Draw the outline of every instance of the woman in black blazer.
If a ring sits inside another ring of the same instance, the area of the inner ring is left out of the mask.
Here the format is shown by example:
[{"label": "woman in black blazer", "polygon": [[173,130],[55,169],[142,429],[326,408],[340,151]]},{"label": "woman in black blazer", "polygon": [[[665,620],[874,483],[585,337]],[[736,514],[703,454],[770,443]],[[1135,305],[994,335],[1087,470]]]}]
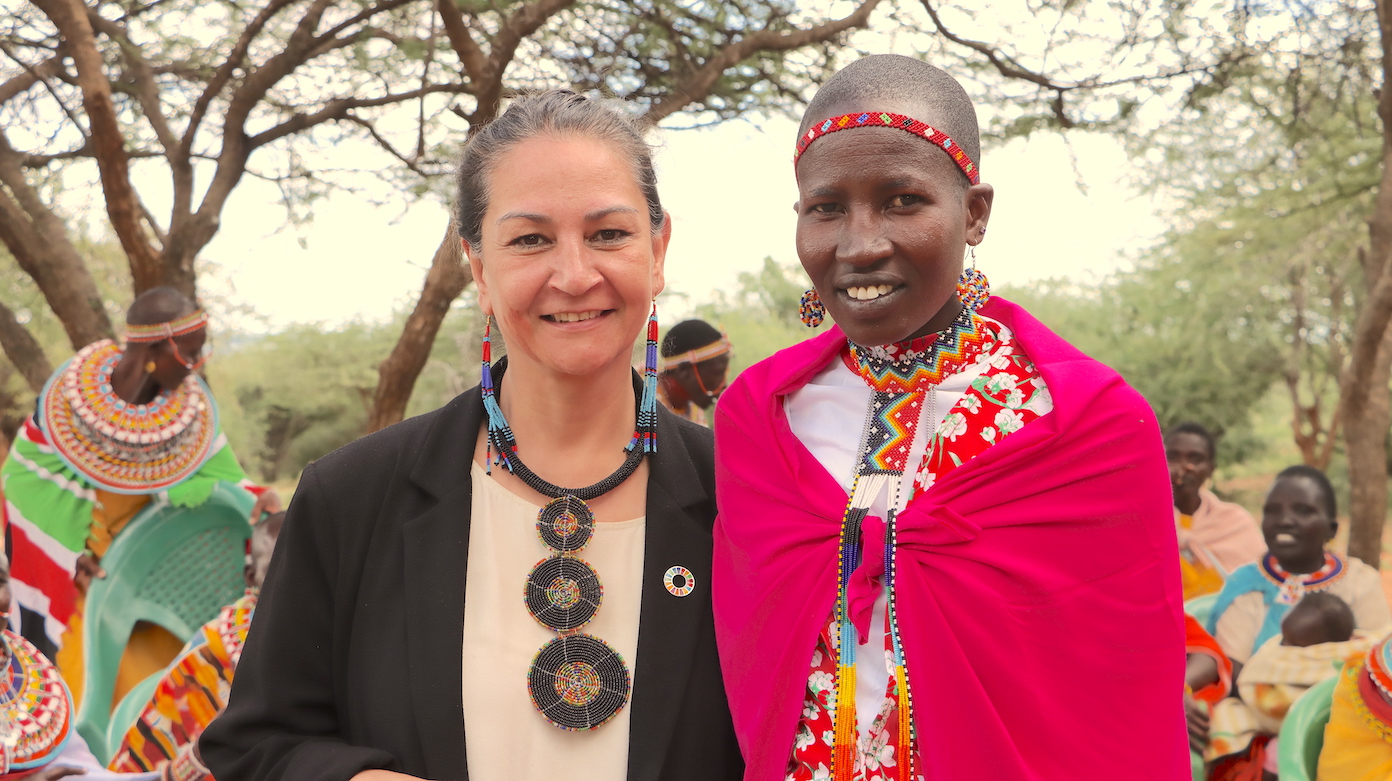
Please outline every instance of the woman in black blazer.
[{"label": "woman in black blazer", "polygon": [[556,91],[519,99],[501,118],[472,137],[461,163],[458,205],[460,230],[483,307],[508,339],[509,356],[485,372],[484,383],[441,408],[352,443],[306,468],[292,503],[236,675],[228,708],[202,735],[201,755],[219,781],[294,779],[381,781],[398,778],[629,781],[736,779],[743,774],[716,655],[709,589],[714,493],[712,435],[651,402],[653,370],[638,379],[629,367],[631,346],[661,285],[670,221],[658,202],[649,151],[629,119],[572,93]]}]

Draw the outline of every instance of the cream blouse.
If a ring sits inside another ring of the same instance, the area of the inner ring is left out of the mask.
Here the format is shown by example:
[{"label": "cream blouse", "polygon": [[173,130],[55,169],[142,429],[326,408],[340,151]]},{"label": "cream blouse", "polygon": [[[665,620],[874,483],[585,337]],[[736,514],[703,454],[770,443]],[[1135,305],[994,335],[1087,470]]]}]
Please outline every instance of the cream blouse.
[{"label": "cream blouse", "polygon": [[[498,485],[476,462],[471,469],[473,488],[465,599],[463,639],[463,701],[468,774],[473,781],[549,781],[563,776],[568,781],[621,781],[627,777],[631,700],[611,721],[592,731],[570,732],[552,725],[534,708],[527,691],[527,671],[539,649],[558,635],[532,618],[523,600],[526,576],[536,564],[552,555],[540,540],[535,525],[540,508]],[[595,618],[581,631],[601,639],[617,650],[633,674],[637,653],[646,517],[597,525],[596,532],[579,556],[596,570],[603,586],[603,601]]]}]

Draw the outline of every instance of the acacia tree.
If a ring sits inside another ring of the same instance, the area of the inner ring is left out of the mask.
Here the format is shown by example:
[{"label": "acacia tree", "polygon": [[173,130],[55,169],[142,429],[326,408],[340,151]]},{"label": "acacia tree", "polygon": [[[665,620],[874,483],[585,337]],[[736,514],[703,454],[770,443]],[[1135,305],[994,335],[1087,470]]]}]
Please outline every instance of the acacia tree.
[{"label": "acacia tree", "polygon": [[[700,4],[555,0],[256,0],[252,2],[169,0],[31,0],[0,22],[0,240],[42,292],[75,348],[113,334],[112,324],[69,223],[64,197],[78,176],[95,169],[108,224],[126,254],[135,294],[161,284],[197,294],[198,255],[220,229],[228,198],[249,175],[279,184],[292,215],[346,178],[320,150],[341,143],[369,144],[381,152],[382,175],[427,178],[444,172],[464,129],[491,120],[505,97],[516,89],[577,84],[640,100],[655,121],[678,112],[704,113],[721,120],[787,98],[822,69],[841,32],[864,26],[879,0],[862,0],[843,18],[825,19],[799,12],[791,1]],[[438,322],[435,301],[452,299],[468,278],[447,240],[438,253],[407,334],[432,333]],[[47,358],[12,312],[0,306],[0,345],[32,385],[49,371]],[[384,366],[384,378],[413,361],[408,337]]]}]

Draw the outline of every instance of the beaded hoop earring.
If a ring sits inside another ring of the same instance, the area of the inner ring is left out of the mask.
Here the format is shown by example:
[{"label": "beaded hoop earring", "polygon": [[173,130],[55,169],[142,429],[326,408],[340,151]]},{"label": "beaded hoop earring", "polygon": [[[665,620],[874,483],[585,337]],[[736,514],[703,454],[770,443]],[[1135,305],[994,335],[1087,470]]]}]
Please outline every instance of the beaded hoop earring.
[{"label": "beaded hoop earring", "polygon": [[799,316],[803,324],[810,328],[815,328],[821,325],[825,317],[826,309],[815,288],[805,291],[801,299],[799,309]]},{"label": "beaded hoop earring", "polygon": [[963,270],[956,287],[956,293],[964,308],[974,311],[987,301],[991,296],[989,282],[984,274],[976,268],[975,246],[968,248],[972,263],[969,268]]}]

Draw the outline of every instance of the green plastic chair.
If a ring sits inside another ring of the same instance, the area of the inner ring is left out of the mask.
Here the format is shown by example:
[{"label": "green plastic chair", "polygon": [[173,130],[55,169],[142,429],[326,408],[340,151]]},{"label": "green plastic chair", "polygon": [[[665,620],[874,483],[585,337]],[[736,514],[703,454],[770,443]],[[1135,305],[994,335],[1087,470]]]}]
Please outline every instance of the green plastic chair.
[{"label": "green plastic chair", "polygon": [[[245,545],[252,532],[248,520],[255,498],[241,487],[219,482],[207,502],[197,507],[175,507],[159,500],[142,510],[117,536],[101,563],[108,576],[93,581],[86,598],[83,630],[85,689],[76,722],[77,729],[99,761],[106,764],[140,709],[136,704],[112,703],[118,666],[134,626],[141,620],[160,625],[185,642],[223,607],[239,598],[245,590],[244,567]],[[127,695],[127,699],[138,696],[146,681]],[[147,701],[154,687],[151,682],[140,703]],[[128,721],[116,723],[115,714]]]},{"label": "green plastic chair", "polygon": [[1317,775],[1319,758],[1324,743],[1325,729],[1331,715],[1333,692],[1339,679],[1335,676],[1311,687],[1293,704],[1283,721],[1279,736],[1278,757],[1279,776],[1282,781],[1315,781]]},{"label": "green plastic chair", "polygon": [[1218,594],[1209,594],[1196,597],[1184,603],[1185,612],[1197,619],[1200,624],[1205,624],[1211,614],[1217,599]]}]

